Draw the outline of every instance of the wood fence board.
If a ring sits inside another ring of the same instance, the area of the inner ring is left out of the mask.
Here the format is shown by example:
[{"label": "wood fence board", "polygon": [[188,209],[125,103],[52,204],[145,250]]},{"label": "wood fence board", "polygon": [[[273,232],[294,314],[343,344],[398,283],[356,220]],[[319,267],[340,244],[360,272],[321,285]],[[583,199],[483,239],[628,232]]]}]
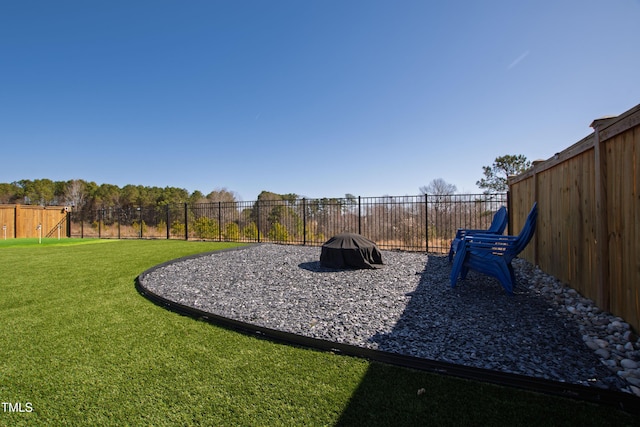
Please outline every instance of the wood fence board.
[{"label": "wood fence board", "polygon": [[[509,220],[511,224],[512,233],[517,234],[521,231],[527,216],[530,210],[534,200],[534,179],[531,177],[517,183],[518,189],[512,192],[511,203],[511,211],[509,214]],[[535,264],[534,251],[526,248],[519,256]],[[532,241],[529,246],[533,245],[535,241]],[[535,234],[533,239],[536,239]]]},{"label": "wood fence board", "polygon": [[[537,181],[538,218],[536,227],[535,238],[526,250],[527,256],[532,259],[536,257],[538,265],[549,270],[553,270],[552,264],[554,256],[558,256],[553,252],[559,249],[557,242],[558,236],[553,233],[553,229],[549,225],[549,218],[552,214],[556,200],[548,197],[553,183],[553,177],[549,174],[536,174],[533,179]],[[533,253],[537,251],[537,256]]]},{"label": "wood fence board", "polygon": [[6,235],[7,239],[15,237],[15,228],[14,224],[15,218],[15,205],[7,205],[5,206],[0,206],[0,227],[5,227],[6,225],[6,230],[1,230],[3,231],[2,238],[4,238],[4,232],[6,231]]},{"label": "wood fence board", "polygon": [[629,132],[619,135],[617,144],[620,148],[620,155],[622,164],[622,168],[619,172],[621,198],[623,201],[619,206],[621,221],[620,237],[619,241],[620,245],[619,251],[622,259],[620,275],[621,280],[613,286],[614,292],[618,293],[618,306],[615,308],[617,312],[623,313],[627,313],[627,302],[630,298],[631,288],[628,282],[629,274],[628,270],[632,261],[629,257],[633,252],[631,238],[634,234],[631,222],[633,215],[632,211],[633,207],[629,201],[633,200],[632,191],[632,153],[633,145],[632,136]]},{"label": "wood fence board", "polygon": [[638,185],[637,153],[640,147],[639,132],[637,128],[630,132],[623,133],[611,139],[610,154],[616,159],[612,170],[610,170],[609,191],[615,194],[610,204],[610,210],[614,219],[610,225],[611,246],[610,261],[612,268],[610,272],[611,284],[611,309],[629,321],[637,323],[640,318],[637,301],[638,297],[640,277],[638,261],[638,224],[640,208],[640,204],[637,191]]},{"label": "wood fence board", "polygon": [[634,130],[633,170],[633,190],[632,194],[635,207],[632,218],[634,229],[633,240],[635,244],[633,248],[632,260],[629,284],[636,284],[631,292],[629,304],[631,313],[630,322],[635,325],[640,325],[640,246],[640,211],[640,126],[636,126]]},{"label": "wood fence board", "polygon": [[575,280],[573,282],[581,293],[588,295],[593,295],[597,289],[595,256],[596,250],[596,217],[595,204],[587,202],[592,198],[588,196],[595,194],[595,167],[594,150],[590,150],[573,159],[575,170],[573,185],[573,200],[569,211],[574,229],[572,239],[574,259],[573,260]]},{"label": "wood fence board", "polygon": [[622,236],[624,232],[624,223],[622,203],[624,190],[622,187],[621,177],[624,172],[624,152],[622,148],[619,144],[621,138],[614,138],[607,141],[605,151],[608,161],[608,174],[607,191],[608,209],[609,263],[610,268],[609,270],[610,298],[611,310],[619,313],[622,305],[620,288],[623,280],[623,267]]},{"label": "wood fence board", "polygon": [[577,238],[578,243],[577,252],[577,256],[581,256],[580,248],[582,248],[583,261],[581,269],[583,275],[577,280],[581,283],[584,283],[584,295],[596,295],[598,283],[596,279],[597,275],[596,253],[597,229],[596,225],[597,219],[596,206],[591,195],[595,194],[595,164],[594,149],[589,152],[582,155],[582,167],[577,194],[579,199],[576,208],[582,227],[580,230],[580,234]]},{"label": "wood fence board", "polygon": [[629,318],[634,318],[635,324],[640,324],[640,239],[640,144],[640,126],[635,126],[633,135],[631,160],[630,169],[631,201],[630,205],[629,220],[633,227],[633,232],[629,234],[629,240],[631,248],[629,255],[629,270],[627,280],[629,286],[636,285],[631,287],[628,301],[629,309]]}]

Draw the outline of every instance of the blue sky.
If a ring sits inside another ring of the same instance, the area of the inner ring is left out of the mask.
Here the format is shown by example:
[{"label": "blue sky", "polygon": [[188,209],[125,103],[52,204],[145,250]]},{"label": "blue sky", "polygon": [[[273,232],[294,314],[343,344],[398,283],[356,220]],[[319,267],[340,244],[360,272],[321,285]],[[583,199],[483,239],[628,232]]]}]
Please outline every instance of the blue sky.
[{"label": "blue sky", "polygon": [[119,185],[172,186],[205,193],[221,188],[236,192],[242,200],[254,200],[262,190],[312,197],[411,195],[437,177],[456,185],[459,192],[479,192],[474,183],[482,177],[482,167],[503,154],[524,154],[529,160],[546,159],[590,134],[590,122],[605,115],[618,115],[640,103],[640,0],[432,2],[422,1],[214,1],[35,1],[1,0],[0,5],[0,182],[45,178],[56,180],[78,179]]}]

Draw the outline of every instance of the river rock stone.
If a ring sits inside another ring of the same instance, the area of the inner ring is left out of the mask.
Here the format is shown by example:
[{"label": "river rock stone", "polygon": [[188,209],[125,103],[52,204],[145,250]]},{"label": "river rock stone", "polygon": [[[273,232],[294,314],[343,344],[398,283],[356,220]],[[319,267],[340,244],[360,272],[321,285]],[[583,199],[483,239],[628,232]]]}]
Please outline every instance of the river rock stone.
[{"label": "river rock stone", "polygon": [[605,348],[609,346],[609,341],[602,339],[597,338],[597,339],[592,340],[601,348]]}]

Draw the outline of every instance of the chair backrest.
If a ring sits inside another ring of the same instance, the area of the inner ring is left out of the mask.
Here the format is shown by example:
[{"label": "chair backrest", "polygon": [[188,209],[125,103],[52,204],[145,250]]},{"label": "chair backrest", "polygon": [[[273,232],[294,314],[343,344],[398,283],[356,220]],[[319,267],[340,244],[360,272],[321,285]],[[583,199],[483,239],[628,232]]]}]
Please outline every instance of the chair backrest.
[{"label": "chair backrest", "polygon": [[537,202],[534,202],[533,206],[531,210],[528,215],[524,225],[515,242],[511,246],[507,251],[510,252],[511,257],[517,256],[521,251],[525,249],[528,244],[533,236],[535,232],[537,220]]},{"label": "chair backrest", "polygon": [[507,208],[503,205],[494,215],[491,225],[487,231],[492,233],[499,234],[503,234],[508,222]]}]

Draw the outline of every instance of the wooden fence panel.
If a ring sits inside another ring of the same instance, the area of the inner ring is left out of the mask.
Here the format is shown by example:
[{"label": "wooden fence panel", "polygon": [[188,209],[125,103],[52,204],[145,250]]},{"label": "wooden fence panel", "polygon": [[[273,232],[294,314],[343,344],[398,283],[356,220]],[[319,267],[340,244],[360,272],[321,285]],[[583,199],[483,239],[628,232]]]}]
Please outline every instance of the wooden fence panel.
[{"label": "wooden fence panel", "polygon": [[608,277],[610,292],[611,311],[618,314],[634,325],[640,324],[640,252],[639,248],[640,234],[640,125],[605,142],[607,180],[606,185],[608,212],[608,258],[609,266]]},{"label": "wooden fence panel", "polygon": [[66,226],[65,222],[67,214],[65,207],[59,206],[50,206],[14,205],[2,205],[0,208],[0,228],[6,225],[7,238],[32,238],[39,237],[38,225],[42,226],[42,237],[46,237],[49,233],[53,237],[58,237],[58,227],[60,224],[60,237],[67,237]]},{"label": "wooden fence panel", "polygon": [[536,236],[521,256],[595,301],[597,305],[625,319],[636,331],[640,331],[640,104],[632,109],[615,118],[595,120],[593,125],[595,132],[545,162],[538,162],[527,172],[509,180],[512,205],[510,216],[514,233],[519,232],[528,205],[537,199],[539,211]]},{"label": "wooden fence panel", "polygon": [[594,171],[593,150],[589,150],[558,164],[554,167],[535,174],[532,179],[536,181],[536,197],[539,211],[536,238],[527,250],[526,255],[527,259],[537,264],[545,271],[585,294],[591,293],[594,289],[595,284],[593,280],[595,269],[595,212],[591,197],[584,197],[594,192]]},{"label": "wooden fence panel", "polygon": [[593,150],[589,151],[573,158],[575,186],[573,191],[574,201],[571,205],[570,215],[574,218],[570,223],[574,225],[573,237],[569,242],[575,242],[572,249],[572,262],[573,267],[572,277],[575,288],[584,295],[592,295],[594,299],[598,293],[597,268],[596,258],[597,246],[597,216],[596,205],[591,195],[595,194],[596,183],[595,178],[595,160]]},{"label": "wooden fence panel", "polygon": [[[561,236],[552,229],[552,222],[561,218],[556,215],[557,210],[561,209],[562,195],[557,193],[557,198],[551,196],[554,186],[558,185],[557,178],[561,173],[556,174],[546,173],[534,174],[534,178],[536,190],[534,198],[538,203],[538,216],[535,237],[527,249],[528,259],[534,258],[536,264],[540,266],[549,266],[553,259],[561,249],[558,245]],[[555,273],[545,269],[551,274]]]},{"label": "wooden fence panel", "polygon": [[61,237],[66,237],[66,225],[67,211],[65,207],[55,206],[47,206],[42,211],[42,235],[43,237],[47,236],[57,238],[58,234]]}]

